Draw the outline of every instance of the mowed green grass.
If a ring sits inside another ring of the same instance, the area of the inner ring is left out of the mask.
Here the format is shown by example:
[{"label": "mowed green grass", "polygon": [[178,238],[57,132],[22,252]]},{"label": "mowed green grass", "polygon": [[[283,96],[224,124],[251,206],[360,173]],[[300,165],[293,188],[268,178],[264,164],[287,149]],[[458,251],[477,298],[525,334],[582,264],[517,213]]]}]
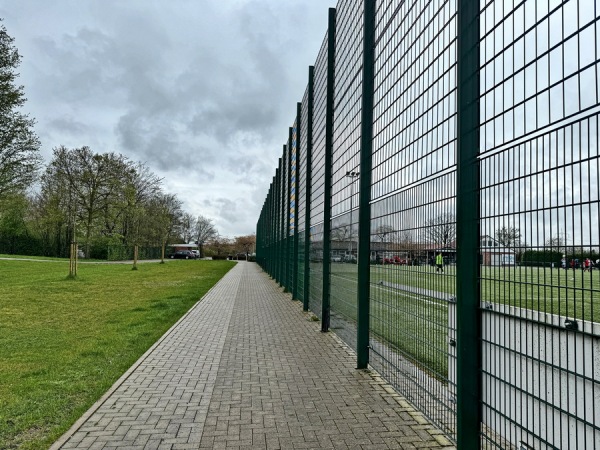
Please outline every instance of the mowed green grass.
[{"label": "mowed green grass", "polygon": [[[600,305],[596,300],[600,293],[600,269],[585,273],[581,270],[566,270],[557,268],[523,267],[506,266],[502,267],[482,266],[480,281],[482,302],[502,304],[573,318],[596,322],[600,321]],[[381,281],[430,290],[446,294],[456,295],[456,266],[446,266],[444,274],[435,274],[435,268],[428,266],[411,267],[403,266],[373,266],[371,270],[371,282],[376,284]]]},{"label": "mowed green grass", "polygon": [[68,261],[55,262],[9,261],[0,260],[0,448],[46,449],[63,433],[155,342],[235,264],[228,261],[170,261],[166,264],[151,263],[139,264],[137,272],[130,269],[132,265],[80,264],[77,280],[68,279]]},{"label": "mowed green grass", "polygon": [[[371,266],[371,299],[370,326],[373,337],[384,342],[393,350],[401,353],[414,363],[441,380],[446,379],[448,365],[448,302],[426,295],[425,290],[442,295],[456,295],[456,266],[446,266],[443,273],[435,273],[435,266],[391,266]],[[506,305],[595,322],[600,321],[600,303],[594,300],[600,298],[600,271],[566,270],[555,268],[521,267],[497,267],[481,266],[481,301]],[[353,264],[332,264],[331,285],[331,305],[334,312],[352,321],[356,321],[357,266]],[[397,285],[397,289],[386,283]]]}]

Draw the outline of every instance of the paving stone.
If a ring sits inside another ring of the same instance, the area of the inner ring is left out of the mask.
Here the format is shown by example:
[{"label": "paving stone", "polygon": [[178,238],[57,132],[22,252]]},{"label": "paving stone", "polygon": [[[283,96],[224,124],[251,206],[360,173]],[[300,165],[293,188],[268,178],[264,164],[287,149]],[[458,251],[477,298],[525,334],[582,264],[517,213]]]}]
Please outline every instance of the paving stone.
[{"label": "paving stone", "polygon": [[319,324],[308,320],[299,302],[295,302],[255,264],[242,262],[234,268],[142,357],[84,417],[51,448],[79,448],[178,449],[201,448],[224,449],[279,449],[352,448],[379,449],[452,448],[449,442],[403,399],[377,373],[355,370],[355,355],[333,333],[321,333]]}]

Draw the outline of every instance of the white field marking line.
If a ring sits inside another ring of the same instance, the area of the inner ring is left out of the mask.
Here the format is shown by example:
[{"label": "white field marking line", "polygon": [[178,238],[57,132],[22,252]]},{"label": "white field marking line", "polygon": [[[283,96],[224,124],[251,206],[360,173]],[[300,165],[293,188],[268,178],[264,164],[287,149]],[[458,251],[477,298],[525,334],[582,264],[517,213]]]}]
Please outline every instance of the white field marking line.
[{"label": "white field marking line", "polygon": [[[449,308],[447,304],[438,303],[433,301],[423,299],[423,298],[411,295],[406,294],[402,294],[403,297],[409,298],[422,301],[422,302],[427,303],[445,308]],[[381,290],[391,293],[398,294],[398,291],[403,291],[400,289],[391,289],[387,287],[383,287],[378,284],[372,283],[371,282],[371,286],[375,287]],[[359,284],[357,280],[343,277],[347,280],[354,282],[355,284]]]},{"label": "white field marking line", "polygon": [[[403,294],[403,297],[411,298],[414,299],[422,301],[422,302],[431,304],[445,308],[449,308],[448,307],[447,303],[445,304],[432,301],[424,299],[423,298],[410,295],[406,294]],[[398,290],[393,290],[376,284],[372,284],[372,286],[379,288],[378,289],[392,293],[398,294]]]}]

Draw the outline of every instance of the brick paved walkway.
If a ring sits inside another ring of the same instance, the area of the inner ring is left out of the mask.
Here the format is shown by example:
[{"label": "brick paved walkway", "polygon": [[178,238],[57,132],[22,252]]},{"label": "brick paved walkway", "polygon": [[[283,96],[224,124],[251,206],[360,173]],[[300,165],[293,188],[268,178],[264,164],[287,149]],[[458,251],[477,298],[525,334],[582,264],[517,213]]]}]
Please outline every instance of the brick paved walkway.
[{"label": "brick paved walkway", "polygon": [[448,441],[374,373],[355,370],[355,356],[332,333],[320,333],[320,324],[312,321],[306,313],[253,263],[241,262],[233,269],[183,318],[120,379],[111,390],[74,425],[51,449],[107,449],[112,448],[145,449],[237,448],[242,449],[360,449],[451,449]]}]

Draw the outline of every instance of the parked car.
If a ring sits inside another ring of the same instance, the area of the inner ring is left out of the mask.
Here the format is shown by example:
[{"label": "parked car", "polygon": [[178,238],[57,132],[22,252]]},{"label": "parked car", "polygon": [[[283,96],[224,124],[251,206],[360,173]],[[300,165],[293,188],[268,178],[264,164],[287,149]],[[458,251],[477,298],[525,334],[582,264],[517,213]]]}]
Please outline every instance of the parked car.
[{"label": "parked car", "polygon": [[334,262],[342,262],[342,257],[338,255],[332,255],[331,257],[331,261]]},{"label": "parked car", "polygon": [[345,255],[343,259],[343,262],[348,263],[357,263],[357,260],[356,256],[352,255]]},{"label": "parked car", "polygon": [[170,255],[171,260],[172,259],[196,259],[196,255],[191,251],[189,250],[180,250]]},{"label": "parked car", "polygon": [[200,258],[200,254],[199,250],[191,250],[191,251],[195,256],[196,258]]}]

